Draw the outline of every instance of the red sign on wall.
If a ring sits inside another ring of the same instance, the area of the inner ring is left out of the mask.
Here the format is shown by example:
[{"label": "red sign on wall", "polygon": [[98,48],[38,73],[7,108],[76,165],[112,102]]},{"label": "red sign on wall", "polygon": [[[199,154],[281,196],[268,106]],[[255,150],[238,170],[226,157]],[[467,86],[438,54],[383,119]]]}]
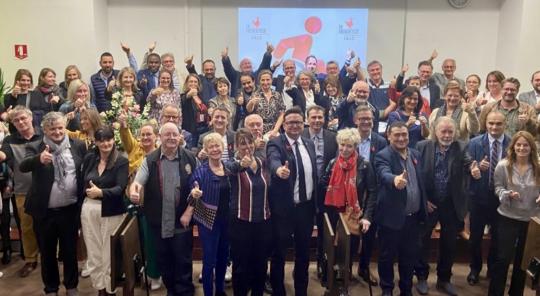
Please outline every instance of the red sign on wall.
[{"label": "red sign on wall", "polygon": [[15,57],[22,60],[28,57],[28,52],[27,45],[25,44],[16,44],[15,46],[14,44]]}]

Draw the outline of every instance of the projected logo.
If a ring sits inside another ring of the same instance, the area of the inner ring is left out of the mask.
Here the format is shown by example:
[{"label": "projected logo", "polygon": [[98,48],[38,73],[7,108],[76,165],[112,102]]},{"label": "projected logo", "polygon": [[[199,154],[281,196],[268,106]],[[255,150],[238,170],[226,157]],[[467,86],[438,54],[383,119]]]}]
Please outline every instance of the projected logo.
[{"label": "projected logo", "polygon": [[263,40],[264,36],[268,33],[266,28],[261,26],[261,21],[259,16],[256,16],[251,22],[246,25],[245,29],[245,33],[249,36],[251,40]]},{"label": "projected logo", "polygon": [[275,45],[275,49],[272,56],[276,59],[293,59],[297,65],[297,69],[303,69],[307,57],[313,55],[317,57],[317,70],[320,74],[325,72],[325,61],[336,60],[341,63],[347,49],[353,49],[361,59],[365,60],[367,32],[367,9],[307,9],[239,8],[239,22],[238,29],[239,47],[239,60],[246,57],[259,59],[263,52],[267,41]]}]

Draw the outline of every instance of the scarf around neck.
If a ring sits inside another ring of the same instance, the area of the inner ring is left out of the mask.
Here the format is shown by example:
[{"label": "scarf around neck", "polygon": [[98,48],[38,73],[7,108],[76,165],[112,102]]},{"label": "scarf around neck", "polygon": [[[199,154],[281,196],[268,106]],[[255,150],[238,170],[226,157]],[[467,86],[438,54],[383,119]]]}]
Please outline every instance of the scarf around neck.
[{"label": "scarf around neck", "polygon": [[70,147],[69,139],[66,135],[60,144],[57,144],[51,140],[47,137],[43,137],[43,142],[50,147],[50,152],[53,156],[54,179],[60,189],[65,189],[65,183],[67,160],[64,155],[64,151],[71,148]]},{"label": "scarf around neck", "polygon": [[340,153],[337,159],[332,170],[325,198],[325,205],[329,206],[333,206],[343,211],[348,206],[356,210],[360,208],[359,207],[356,184],[358,155],[355,150],[352,155],[347,159],[343,158]]}]

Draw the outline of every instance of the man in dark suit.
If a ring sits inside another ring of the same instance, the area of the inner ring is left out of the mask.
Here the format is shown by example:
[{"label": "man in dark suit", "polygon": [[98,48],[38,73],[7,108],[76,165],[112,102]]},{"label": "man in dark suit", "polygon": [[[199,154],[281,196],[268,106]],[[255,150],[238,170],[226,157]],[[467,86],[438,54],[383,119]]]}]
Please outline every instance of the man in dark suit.
[{"label": "man in dark suit", "polygon": [[356,81],[353,85],[351,90],[347,96],[347,98],[340,103],[337,108],[337,112],[339,120],[339,129],[350,127],[355,127],[354,116],[356,108],[362,105],[368,106],[372,110],[373,116],[373,131],[378,132],[380,114],[379,110],[368,102],[370,91],[369,85],[364,81]]},{"label": "man in dark suit", "polygon": [[392,291],[394,287],[394,273],[393,266],[396,255],[398,258],[400,279],[399,284],[401,295],[412,295],[412,281],[414,265],[417,260],[420,249],[420,222],[426,219],[426,199],[420,155],[416,150],[408,148],[409,139],[407,126],[402,122],[395,122],[388,129],[388,137],[390,145],[375,155],[375,166],[379,179],[379,188],[375,219],[378,224],[378,228],[380,251],[378,265],[380,284],[384,296],[392,295]]},{"label": "man in dark suit", "polygon": [[[375,172],[374,162],[376,154],[387,146],[388,144],[386,140],[376,132],[372,132],[373,124],[373,114],[371,110],[368,106],[359,106],[356,110],[354,119],[361,137],[360,143],[358,146],[358,154],[369,161]],[[369,265],[375,241],[375,236],[377,229],[377,225],[373,222],[367,233],[363,234],[362,239],[362,245],[358,269],[358,276],[369,284],[374,285],[378,284],[377,280],[374,275],[373,276],[369,270]],[[364,204],[362,208],[366,208]]]},{"label": "man in dark suit", "polygon": [[57,294],[60,283],[57,258],[57,246],[60,245],[60,249],[63,255],[64,275],[64,283],[68,296],[77,295],[78,275],[76,244],[80,219],[80,209],[83,198],[83,183],[80,169],[86,150],[85,144],[77,140],[72,140],[65,134],[66,118],[61,112],[50,112],[44,116],[42,123],[44,134],[43,140],[27,146],[26,151],[26,158],[21,162],[20,167],[21,172],[32,172],[32,184],[25,207],[26,212],[33,217],[37,240],[41,255],[42,267],[41,272],[45,295]]},{"label": "man in dark suit", "polygon": [[[304,129],[302,136],[312,140],[315,146],[317,170],[317,173],[320,179],[330,160],[336,157],[338,146],[336,140],[336,134],[333,132],[323,128],[325,121],[325,109],[317,104],[308,108],[307,113],[307,120],[309,127],[308,129]],[[320,279],[322,275],[322,265],[324,253],[323,250],[323,213],[321,211],[317,213],[316,221],[318,230],[317,237],[317,274]],[[318,186],[318,196],[320,196],[317,207],[322,210],[324,200],[325,192],[322,188]]]},{"label": "man in dark suit", "polygon": [[491,111],[486,118],[486,124],[485,128],[487,132],[472,139],[469,143],[469,152],[473,160],[478,161],[481,172],[481,178],[478,180],[471,180],[470,189],[470,203],[469,207],[470,215],[470,256],[471,254],[470,271],[467,280],[470,285],[474,285],[478,283],[480,274],[482,267],[482,243],[485,226],[489,225],[491,235],[489,253],[487,261],[488,273],[491,269],[495,261],[497,252],[497,226],[499,199],[494,193],[493,176],[494,170],[498,162],[506,156],[506,151],[511,139],[504,132],[506,128],[506,118],[504,114],[499,111]]},{"label": "man in dark suit", "polygon": [[198,75],[203,87],[201,97],[204,103],[208,104],[209,100],[215,97],[217,94],[215,86],[216,77],[215,76],[216,67],[214,61],[210,59],[205,60],[202,64],[202,68],[203,74],[198,74],[193,63],[193,54],[184,60],[186,64],[186,68],[189,73]]},{"label": "man in dark suit", "polygon": [[519,94],[518,98],[520,102],[521,101],[524,102],[532,106],[534,106],[538,114],[540,111],[540,102],[539,104],[540,96],[540,71],[537,71],[533,73],[531,78],[531,82],[533,89],[532,91],[526,92]]},{"label": "man in dark suit", "polygon": [[452,267],[456,250],[456,240],[459,229],[467,213],[467,202],[469,178],[469,174],[476,179],[480,179],[480,170],[477,162],[472,160],[468,152],[466,143],[455,140],[456,124],[451,117],[440,117],[434,122],[435,139],[418,142],[416,148],[420,153],[422,161],[421,166],[424,176],[423,177],[428,198],[427,204],[428,218],[423,230],[422,247],[422,253],[416,266],[415,270],[418,280],[416,287],[418,292],[425,296],[428,292],[427,280],[429,273],[429,254],[431,234],[437,222],[441,223],[441,228],[439,244],[439,255],[437,267],[437,289],[449,295],[457,295],[456,289],[450,282]]},{"label": "man in dark suit", "polygon": [[[146,99],[152,90],[159,85],[159,74],[161,62],[161,59],[159,55],[155,53],[151,53],[148,55],[147,62],[148,68],[139,70],[137,73],[138,88],[142,90],[143,96],[143,100],[146,104]],[[144,105],[141,105],[141,111],[144,107]]]},{"label": "man in dark suit", "polygon": [[296,106],[284,112],[284,125],[285,133],[269,141],[267,145],[267,161],[271,175],[270,198],[270,206],[272,214],[272,224],[275,244],[271,262],[271,279],[273,294],[278,296],[286,295],[284,284],[284,266],[286,253],[291,237],[294,242],[295,254],[295,264],[293,272],[295,295],[303,296],[307,295],[309,258],[309,243],[313,228],[313,220],[317,203],[317,167],[315,146],[311,140],[302,136],[304,120],[303,112]]}]

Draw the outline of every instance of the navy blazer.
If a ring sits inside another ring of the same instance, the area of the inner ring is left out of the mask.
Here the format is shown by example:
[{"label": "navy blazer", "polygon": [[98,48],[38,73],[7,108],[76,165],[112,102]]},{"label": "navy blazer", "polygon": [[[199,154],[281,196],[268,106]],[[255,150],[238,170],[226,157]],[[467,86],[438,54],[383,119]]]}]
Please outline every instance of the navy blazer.
[{"label": "navy blazer", "polygon": [[[295,106],[299,106],[304,113],[306,112],[306,98],[302,89],[298,87],[293,87],[286,91],[288,95],[292,98],[293,104]],[[329,114],[330,104],[327,98],[318,93],[313,90],[315,104],[325,109],[325,121],[327,124]]]},{"label": "navy blazer", "polygon": [[[152,90],[158,86],[154,81],[153,77],[151,76],[155,75],[148,69],[144,69],[139,71],[138,70],[137,76],[138,86],[142,93],[142,97],[144,98],[144,102],[146,102],[146,98],[147,99],[150,92]],[[141,83],[141,82],[143,78],[146,78],[147,82],[145,83]],[[159,75],[159,70],[158,72],[154,74],[157,76]],[[145,106],[141,106],[141,111],[144,107]],[[158,78],[158,82],[159,84],[159,80]]]},{"label": "navy blazer", "polygon": [[[293,149],[294,149],[289,143],[285,135],[281,135],[269,141],[266,146],[267,158],[267,164],[271,174],[270,193],[269,201],[272,215],[287,216],[294,207],[294,186],[296,179],[295,159]],[[314,189],[311,201],[314,207],[317,203],[317,187],[318,181],[317,172],[315,147],[313,142],[309,139],[302,136],[301,138],[309,154],[313,170],[312,176]],[[289,178],[285,180],[278,177],[276,174],[278,168],[285,164],[286,160],[289,164],[289,168],[291,172]]]},{"label": "navy blazer", "polygon": [[[489,195],[489,171],[481,171],[481,178],[478,180],[471,179],[469,190],[470,202],[477,204],[487,205],[495,200],[492,200],[493,191]],[[468,145],[468,148],[470,156],[479,163],[486,157],[490,159],[490,150],[488,134],[484,133],[471,139]],[[506,151],[511,139],[504,133],[502,152],[502,158],[506,157]],[[495,202],[499,202],[496,199]]]},{"label": "navy blazer", "polygon": [[[338,106],[336,112],[339,119],[339,129],[348,128],[352,128],[356,127],[354,120],[354,116],[356,112],[356,108],[358,107],[355,102],[348,102],[345,98]],[[371,108],[373,115],[373,126],[372,131],[378,134],[379,120],[379,110],[368,102],[368,106]]]},{"label": "navy blazer", "polygon": [[[45,165],[40,162],[40,153],[45,149],[45,145],[43,141],[30,143],[26,147],[26,156],[20,165],[20,171],[24,173],[27,172],[32,172],[32,184],[25,203],[25,211],[35,219],[41,219],[46,217],[50,195],[54,181],[54,167],[52,163]],[[84,194],[83,189],[84,189],[81,171],[80,169],[86,152],[86,146],[83,142],[74,139],[70,139],[70,149],[74,162],[76,170],[77,190],[77,204],[79,208],[82,204]]]},{"label": "navy blazer", "polygon": [[[222,62],[225,74],[227,78],[231,84],[230,89],[230,97],[237,97],[238,91],[241,87],[240,78],[241,72],[237,71],[232,64],[229,57],[222,57]],[[270,69],[270,65],[272,57],[271,53],[265,52],[262,59],[261,63],[256,71],[252,73],[255,78],[255,83],[258,84],[257,75],[258,77],[259,72],[265,69]]]},{"label": "navy blazer", "polygon": [[374,162],[375,164],[375,155],[387,146],[388,144],[387,140],[376,132],[372,132],[371,134],[370,149],[370,154],[369,161],[374,169],[375,169]]},{"label": "navy blazer", "polygon": [[[473,160],[468,152],[466,143],[459,141],[454,141],[450,146],[448,150],[448,182],[447,191],[450,197],[453,201],[454,208],[457,216],[460,221],[464,219],[467,212],[468,190],[470,179],[470,167]],[[421,163],[422,171],[424,174],[425,186],[428,200],[438,206],[440,202],[437,198],[437,193],[435,187],[435,150],[438,143],[434,140],[424,140],[417,143],[416,148],[420,153],[422,161]]]},{"label": "navy blazer", "polygon": [[[376,211],[375,212],[375,220],[377,224],[396,230],[400,230],[403,226],[406,218],[405,210],[407,198],[407,192],[406,188],[399,190],[394,186],[394,178],[402,173],[404,169],[401,164],[399,153],[390,146],[388,146],[375,155],[375,163],[376,173],[379,179],[379,188]],[[427,215],[426,204],[427,199],[423,182],[422,166],[418,163],[421,162],[420,153],[413,149],[409,148],[410,156],[415,167],[416,175],[421,195],[420,200],[420,208],[418,215],[420,220],[424,222]]]}]

